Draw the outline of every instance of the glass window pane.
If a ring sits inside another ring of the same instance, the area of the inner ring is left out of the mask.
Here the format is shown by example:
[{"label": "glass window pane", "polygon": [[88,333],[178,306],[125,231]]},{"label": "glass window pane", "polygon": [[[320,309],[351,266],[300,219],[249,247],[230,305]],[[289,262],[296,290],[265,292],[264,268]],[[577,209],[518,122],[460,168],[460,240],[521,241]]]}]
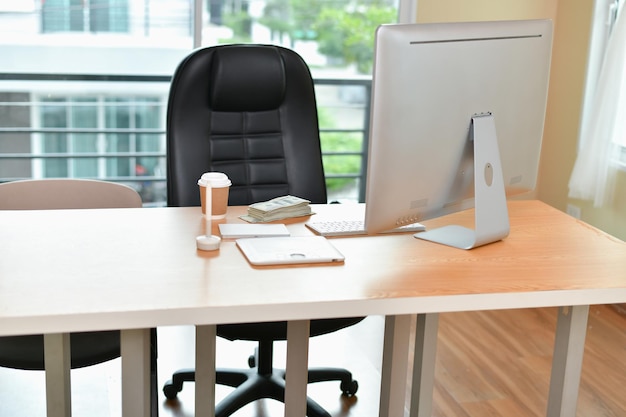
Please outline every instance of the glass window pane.
[{"label": "glass window pane", "polygon": [[374,32],[377,26],[383,23],[397,23],[398,7],[398,0],[225,0],[204,0],[208,18],[203,35],[203,45],[243,42],[249,42],[281,45],[296,50],[312,68],[313,74],[330,70],[342,70],[344,75],[371,74],[373,55]]},{"label": "glass window pane", "polygon": [[0,160],[0,178],[4,178],[13,179],[30,177],[30,173],[31,161],[26,158],[10,158],[5,156],[5,154],[29,154],[31,150],[30,134],[26,132],[12,132],[10,131],[2,132],[2,128],[26,128],[30,127],[32,117],[30,104],[30,94],[21,92],[11,93],[4,93],[0,91],[0,157],[5,157],[6,159]]},{"label": "glass window pane", "polygon": [[[128,0],[90,0],[90,11],[89,15],[91,32],[128,32],[129,28],[129,9]],[[149,8],[149,1],[146,3]]]},{"label": "glass window pane", "polygon": [[[322,154],[334,153],[339,149],[344,152],[356,152],[351,158],[325,157],[326,175],[330,176],[350,172],[357,176],[363,175],[365,169],[359,168],[366,163],[363,151],[367,146],[370,83],[373,63],[375,29],[382,23],[397,23],[399,2],[394,0],[204,0],[205,10],[208,15],[203,32],[203,45],[209,45],[244,42],[280,45],[294,50],[301,55],[310,68],[317,85],[316,91],[321,130],[334,134],[322,136]],[[364,182],[357,179],[344,179],[328,178],[329,193],[350,181],[351,197],[341,196],[350,200],[364,200]]]},{"label": "glass window pane", "polygon": [[[161,113],[160,100],[156,98],[137,98],[135,108],[135,124],[137,128],[152,129],[158,128],[161,124]],[[161,162],[164,158],[152,157],[138,157],[136,167],[136,176],[154,176],[161,167]],[[162,135],[156,134],[146,134],[138,133],[137,138],[136,147],[138,152],[158,152],[161,147],[160,139]]]},{"label": "glass window pane", "polygon": [[[97,118],[98,106],[97,99],[93,98],[73,98],[70,104],[70,119],[71,127],[76,128],[96,129],[98,126]],[[97,152],[97,135],[94,133],[74,133],[72,136],[72,151],[78,153],[93,152]]]},{"label": "glass window pane", "polygon": [[41,20],[42,32],[46,33],[53,32],[65,31],[69,30],[69,4],[67,0],[48,0],[42,3],[41,16]]},{"label": "glass window pane", "polygon": [[[334,136],[323,136],[323,153],[333,153],[337,144],[358,148],[366,137],[373,35],[376,25],[396,21],[397,0],[58,0],[28,0],[19,12],[0,14],[0,51],[8,66],[0,82],[0,95],[18,93],[37,98],[29,109],[31,116],[25,126],[9,125],[0,119],[0,129],[22,127],[20,148],[36,156],[48,153],[68,153],[63,157],[22,159],[21,170],[7,173],[0,180],[31,176],[85,175],[120,180],[141,176],[142,181],[134,183],[137,189],[165,188],[165,119],[169,80],[179,62],[197,46],[208,46],[239,41],[282,45],[298,52],[308,64],[318,87],[318,100],[323,130]],[[194,38],[194,7],[200,1],[203,13],[200,40]],[[352,133],[358,134],[357,144],[333,137]],[[10,158],[0,155],[1,168],[15,165]],[[87,158],[71,158],[72,154],[96,154]],[[94,129],[94,131],[72,132],[63,129]],[[351,171],[350,166],[336,168],[337,172]],[[59,131],[39,132],[40,128],[60,129]],[[158,133],[146,132],[141,129],[157,129]],[[0,132],[5,138],[15,132]]]},{"label": "glass window pane", "polygon": [[[105,127],[108,129],[129,129],[131,120],[130,113],[130,108],[128,104],[128,99],[118,98],[120,99],[106,99],[105,116]],[[106,153],[127,153],[131,151],[131,135],[125,132],[123,133],[106,133]],[[131,176],[131,171],[130,167],[132,163],[129,157],[112,157],[106,159],[107,177]]]},{"label": "glass window pane", "polygon": [[[42,99],[42,104],[40,108],[41,114],[40,120],[42,128],[63,128],[68,127],[67,103],[65,99],[57,98]],[[67,134],[59,132],[42,132],[41,149],[42,153],[66,153],[68,149]],[[68,175],[67,159],[59,158],[45,158],[43,164],[44,177],[64,177]]]},{"label": "glass window pane", "polygon": [[[90,129],[95,129],[98,127],[97,118],[97,98],[81,97],[74,97],[70,103],[70,123],[72,128],[79,129],[83,128]],[[71,133],[70,138],[71,151],[73,154],[88,153],[97,153],[97,133]],[[98,178],[98,173],[97,158],[75,158],[71,160],[72,177],[81,177]]]}]

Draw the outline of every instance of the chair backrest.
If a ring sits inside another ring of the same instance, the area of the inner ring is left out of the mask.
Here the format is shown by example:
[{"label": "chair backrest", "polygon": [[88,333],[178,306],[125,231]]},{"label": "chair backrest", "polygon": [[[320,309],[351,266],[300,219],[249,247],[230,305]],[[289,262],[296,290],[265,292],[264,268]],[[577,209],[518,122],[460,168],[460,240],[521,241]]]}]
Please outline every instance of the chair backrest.
[{"label": "chair backrest", "polygon": [[38,180],[27,180],[17,181],[0,184],[0,210],[28,210],[61,209],[116,208],[133,208],[142,206],[142,199],[134,189],[121,184],[96,180],[76,179],[40,179]]},{"label": "chair backrest", "polygon": [[232,181],[229,197],[229,205],[245,205],[289,194],[308,199],[315,203],[326,203],[327,199],[321,153],[316,102],[313,81],[308,67],[299,55],[291,50],[276,46],[247,44],[243,45],[223,45],[195,50],[180,63],[171,82],[167,115],[167,134],[168,206],[200,206],[197,180],[204,172],[217,171],[226,173]]}]

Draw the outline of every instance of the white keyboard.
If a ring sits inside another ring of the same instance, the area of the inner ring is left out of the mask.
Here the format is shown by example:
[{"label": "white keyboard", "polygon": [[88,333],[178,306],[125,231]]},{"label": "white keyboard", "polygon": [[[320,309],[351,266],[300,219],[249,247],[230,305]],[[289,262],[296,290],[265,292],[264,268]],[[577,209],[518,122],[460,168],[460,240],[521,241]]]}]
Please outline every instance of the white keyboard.
[{"label": "white keyboard", "polygon": [[[339,236],[362,235],[366,234],[363,220],[334,220],[332,221],[310,221],[305,224],[316,233],[322,236]],[[419,223],[405,225],[382,233],[391,233],[414,232],[424,231],[425,227]]]}]

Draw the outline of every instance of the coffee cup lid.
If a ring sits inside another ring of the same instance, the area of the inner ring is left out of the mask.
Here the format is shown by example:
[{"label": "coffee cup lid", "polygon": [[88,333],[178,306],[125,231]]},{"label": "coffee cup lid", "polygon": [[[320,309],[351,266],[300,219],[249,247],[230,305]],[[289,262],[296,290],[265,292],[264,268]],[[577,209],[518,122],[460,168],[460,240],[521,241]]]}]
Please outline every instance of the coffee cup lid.
[{"label": "coffee cup lid", "polygon": [[231,181],[226,174],[219,172],[208,172],[204,173],[198,181],[198,185],[206,187],[210,182],[211,187],[226,187],[232,185]]}]

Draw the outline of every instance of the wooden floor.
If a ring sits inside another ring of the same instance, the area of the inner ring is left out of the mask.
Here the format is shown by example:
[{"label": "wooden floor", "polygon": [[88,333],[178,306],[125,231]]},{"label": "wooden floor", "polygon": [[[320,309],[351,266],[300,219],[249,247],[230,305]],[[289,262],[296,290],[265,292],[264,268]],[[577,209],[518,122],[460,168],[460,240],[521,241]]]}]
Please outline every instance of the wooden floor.
[{"label": "wooden floor", "polygon": [[[462,313],[448,313],[440,315],[433,417],[478,417],[501,416],[532,417],[545,415],[556,320],[556,308]],[[335,417],[375,417],[378,413],[383,317],[369,317],[360,324],[336,333],[311,339],[309,364],[348,367],[359,382],[359,391],[354,399],[342,399],[337,382],[310,384],[307,392]],[[591,306],[577,415],[581,417],[626,417],[626,312],[620,313],[615,306]],[[72,372],[73,415],[80,417],[120,416],[119,359],[104,364]],[[0,369],[0,417],[45,417],[44,381],[42,373]],[[193,327],[176,327],[159,329],[159,377],[161,385],[176,368],[193,366]],[[246,342],[230,342],[218,339],[218,366],[242,367],[255,346]],[[193,416],[193,383],[182,390],[178,401],[169,402],[159,393],[160,417]],[[233,417],[283,417],[282,404],[266,399],[244,408]],[[285,344],[280,342],[275,348],[276,366],[284,364]],[[218,398],[226,395],[230,388],[218,387]]]}]

